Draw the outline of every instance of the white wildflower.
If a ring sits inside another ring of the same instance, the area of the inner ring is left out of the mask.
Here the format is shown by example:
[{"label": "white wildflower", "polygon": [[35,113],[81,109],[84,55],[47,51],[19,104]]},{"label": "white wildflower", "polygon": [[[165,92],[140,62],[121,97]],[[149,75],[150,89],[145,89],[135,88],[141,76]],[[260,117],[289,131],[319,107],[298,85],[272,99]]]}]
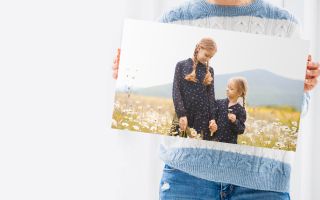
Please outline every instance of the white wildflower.
[{"label": "white wildflower", "polygon": [[124,122],[122,122],[121,125],[125,127],[128,127],[130,125],[128,123]]},{"label": "white wildflower", "polygon": [[112,126],[117,127],[118,124],[116,120],[114,119],[112,119]]}]

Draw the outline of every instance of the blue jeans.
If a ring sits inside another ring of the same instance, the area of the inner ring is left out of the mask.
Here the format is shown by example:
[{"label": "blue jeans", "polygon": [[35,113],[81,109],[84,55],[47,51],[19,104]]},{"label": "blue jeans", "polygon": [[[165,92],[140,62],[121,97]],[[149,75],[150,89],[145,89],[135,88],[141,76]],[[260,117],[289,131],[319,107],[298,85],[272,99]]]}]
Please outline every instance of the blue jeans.
[{"label": "blue jeans", "polygon": [[290,200],[290,197],[288,193],[285,193],[269,191],[256,190],[238,186],[230,184],[221,183],[210,181],[195,177],[188,174],[179,170],[173,168],[167,165],[166,164],[163,170],[163,175],[160,184],[160,200]]}]

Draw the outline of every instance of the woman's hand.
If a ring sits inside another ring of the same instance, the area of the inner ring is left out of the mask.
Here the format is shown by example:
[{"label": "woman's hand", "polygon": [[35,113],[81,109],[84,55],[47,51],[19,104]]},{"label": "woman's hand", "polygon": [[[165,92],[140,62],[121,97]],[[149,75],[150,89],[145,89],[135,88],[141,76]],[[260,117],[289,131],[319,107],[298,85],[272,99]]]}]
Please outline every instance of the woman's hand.
[{"label": "woman's hand", "polygon": [[215,120],[210,120],[209,124],[209,128],[211,133],[215,133],[218,129],[218,127]]},{"label": "woman's hand", "polygon": [[236,115],[234,114],[228,113],[228,118],[233,124],[236,120]]},{"label": "woman's hand", "polygon": [[304,91],[307,92],[311,91],[316,86],[318,82],[318,78],[320,74],[319,65],[319,63],[312,62],[312,58],[310,54],[308,57],[308,58],[306,74],[304,86]]},{"label": "woman's hand", "polygon": [[118,73],[120,58],[121,49],[119,47],[117,50],[117,54],[113,62],[113,68],[112,66],[113,72],[113,78],[116,79],[118,78]]},{"label": "woman's hand", "polygon": [[188,121],[186,116],[182,117],[180,117],[179,120],[179,126],[181,130],[182,131],[186,131],[188,125]]}]

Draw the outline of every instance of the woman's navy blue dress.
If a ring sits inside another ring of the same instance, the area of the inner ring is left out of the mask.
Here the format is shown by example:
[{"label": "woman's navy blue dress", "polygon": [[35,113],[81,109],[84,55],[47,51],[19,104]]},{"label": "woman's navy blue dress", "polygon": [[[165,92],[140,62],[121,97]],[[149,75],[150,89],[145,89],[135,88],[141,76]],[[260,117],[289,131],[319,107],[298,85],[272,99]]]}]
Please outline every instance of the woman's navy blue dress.
[{"label": "woman's navy blue dress", "polygon": [[[202,133],[205,140],[210,133],[209,128],[209,121],[215,118],[215,102],[214,81],[212,81],[212,84],[208,86],[202,84],[206,74],[206,65],[199,63],[197,66],[196,71],[196,75],[198,82],[194,82],[185,80],[185,76],[191,73],[193,69],[193,61],[190,57],[189,59],[184,60],[177,63],[174,77],[172,94],[175,110],[178,118],[186,116],[188,120],[188,126],[195,129],[198,133]],[[214,72],[212,67],[209,67],[209,71],[210,71],[213,79],[214,76]]]}]

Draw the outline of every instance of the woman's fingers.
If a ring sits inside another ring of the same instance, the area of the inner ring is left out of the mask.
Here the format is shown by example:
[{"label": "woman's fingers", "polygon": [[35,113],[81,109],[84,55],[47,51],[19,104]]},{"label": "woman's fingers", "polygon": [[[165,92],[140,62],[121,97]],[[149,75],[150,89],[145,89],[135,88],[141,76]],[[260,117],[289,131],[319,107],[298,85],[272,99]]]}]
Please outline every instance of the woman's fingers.
[{"label": "woman's fingers", "polygon": [[113,69],[113,78],[116,79],[118,78],[118,69]]},{"label": "woman's fingers", "polygon": [[306,77],[305,84],[309,85],[313,85],[317,83],[317,78],[319,77],[320,73],[319,67],[319,63],[309,62],[308,62],[306,74]]},{"label": "woman's fingers", "polygon": [[319,63],[311,62],[313,61],[308,61],[307,65],[307,69],[310,70],[317,70],[319,67]]},{"label": "woman's fingers", "polygon": [[317,84],[318,82],[317,78],[312,78],[314,79],[307,79],[305,80],[304,89],[305,92],[311,91]]},{"label": "woman's fingers", "polygon": [[117,50],[117,57],[120,58],[121,50],[119,47]]},{"label": "woman's fingers", "polygon": [[307,61],[312,61],[312,57],[309,53]]},{"label": "woman's fingers", "polygon": [[315,86],[316,85],[318,81],[317,78],[313,78],[311,79],[307,79],[305,80],[305,84],[309,86]]},{"label": "woman's fingers", "polygon": [[306,75],[307,75],[307,79],[310,78],[315,77],[319,77],[320,72],[318,68],[314,70],[307,70]]},{"label": "woman's fingers", "polygon": [[317,78],[318,78],[320,74],[320,70],[319,68],[320,64],[318,63],[312,62],[312,56],[310,55],[308,56],[307,67],[306,76],[305,78],[304,91],[307,92],[311,90],[316,86],[318,82]]}]

